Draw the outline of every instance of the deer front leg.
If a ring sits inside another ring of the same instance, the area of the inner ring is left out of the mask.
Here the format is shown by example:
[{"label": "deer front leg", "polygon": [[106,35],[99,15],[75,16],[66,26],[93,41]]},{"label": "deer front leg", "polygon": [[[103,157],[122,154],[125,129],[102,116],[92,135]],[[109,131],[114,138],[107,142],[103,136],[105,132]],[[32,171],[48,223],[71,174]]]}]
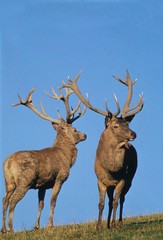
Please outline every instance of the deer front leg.
[{"label": "deer front leg", "polygon": [[109,207],[109,211],[108,213],[107,226],[109,230],[110,228],[110,222],[113,206],[113,196],[115,187],[114,186],[110,186],[112,187],[107,188],[107,193],[109,200],[109,205],[108,203]]},{"label": "deer front leg", "polygon": [[122,222],[123,209],[123,205],[125,200],[125,196],[123,195],[121,196],[120,197],[120,208],[119,217],[118,226],[121,227],[123,223]]},{"label": "deer front leg", "polygon": [[97,226],[97,230],[100,230],[101,229],[102,215],[104,207],[105,198],[106,194],[106,186],[99,180],[98,179],[98,183],[99,197],[99,205],[98,203],[99,212]]},{"label": "deer front leg", "polygon": [[50,207],[50,215],[47,227],[52,228],[53,226],[53,221],[54,209],[56,205],[56,203],[57,197],[60,191],[61,187],[63,183],[63,181],[59,180],[56,179],[56,181],[53,187],[52,192]]},{"label": "deer front leg", "polygon": [[42,210],[44,206],[44,200],[46,189],[39,189],[38,192],[38,197],[39,201],[38,206],[38,214],[34,228],[35,229],[39,229],[40,227],[40,219]]},{"label": "deer front leg", "polygon": [[115,188],[115,196],[113,202],[113,212],[112,225],[111,223],[112,227],[114,227],[116,226],[116,212],[118,204],[118,201],[119,199],[124,186],[125,182],[124,180],[121,180],[117,185]]},{"label": "deer front leg", "polygon": [[125,200],[125,196],[130,188],[131,186],[131,181],[126,181],[123,189],[120,196],[120,210],[119,219],[118,226],[120,226],[121,227],[123,223],[122,222],[123,211],[123,207]]}]

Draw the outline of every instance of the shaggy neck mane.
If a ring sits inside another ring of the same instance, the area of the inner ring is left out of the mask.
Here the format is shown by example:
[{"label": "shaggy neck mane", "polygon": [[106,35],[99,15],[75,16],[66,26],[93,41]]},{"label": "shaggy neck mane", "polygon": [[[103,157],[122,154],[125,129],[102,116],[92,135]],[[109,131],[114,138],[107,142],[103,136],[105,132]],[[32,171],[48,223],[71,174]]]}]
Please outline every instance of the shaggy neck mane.
[{"label": "shaggy neck mane", "polygon": [[54,147],[64,148],[65,151],[64,151],[66,155],[66,157],[69,161],[70,165],[70,167],[74,164],[76,159],[78,150],[77,149],[75,143],[69,138],[63,134],[59,133],[56,138],[54,143],[53,146]]},{"label": "shaggy neck mane", "polygon": [[72,138],[70,138],[65,135],[61,133],[58,133],[57,135],[54,143],[53,146],[57,146],[57,145],[61,146],[61,144],[65,144],[66,142],[66,146],[72,146],[76,148],[75,143],[70,139]]},{"label": "shaggy neck mane", "polygon": [[127,141],[123,140],[125,141],[120,140],[117,138],[115,136],[110,129],[106,129],[103,133],[102,136],[101,141],[103,141],[103,147],[104,145],[109,148],[110,147],[117,149],[120,149],[129,148],[130,144]]}]

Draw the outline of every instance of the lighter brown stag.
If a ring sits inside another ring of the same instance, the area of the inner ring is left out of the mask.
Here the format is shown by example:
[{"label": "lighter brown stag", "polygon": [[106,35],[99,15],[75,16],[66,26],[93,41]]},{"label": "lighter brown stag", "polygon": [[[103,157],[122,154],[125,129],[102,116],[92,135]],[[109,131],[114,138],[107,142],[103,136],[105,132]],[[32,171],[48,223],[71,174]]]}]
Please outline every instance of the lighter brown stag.
[{"label": "lighter brown stag", "polygon": [[[128,93],[126,101],[123,108],[122,112],[121,112],[118,100],[115,94],[115,97],[117,109],[117,112],[113,114],[108,108],[106,101],[105,102],[106,108],[106,112],[95,107],[89,102],[88,97],[84,98],[77,84],[77,81],[80,75],[79,73],[74,80],[68,79],[68,85],[64,81],[62,85],[63,88],[67,87],[74,91],[86,107],[96,112],[105,116],[105,129],[102,134],[99,141],[96,153],[95,166],[95,172],[97,176],[98,181],[99,197],[99,212],[97,225],[97,229],[101,229],[102,216],[104,205],[106,193],[107,193],[109,200],[109,211],[108,216],[107,227],[116,226],[116,212],[119,199],[120,201],[120,212],[118,225],[122,225],[122,218],[123,204],[125,200],[125,196],[131,186],[133,178],[135,174],[137,167],[137,153],[135,149],[128,141],[133,141],[136,137],[136,133],[129,128],[129,124],[136,114],[142,110],[143,106],[143,94],[139,95],[140,99],[136,106],[130,107],[131,102],[133,93],[133,85],[135,84],[136,80],[132,82],[129,74],[127,70],[126,80],[125,81],[119,78],[114,77],[114,78],[128,87]],[[112,209],[113,213],[112,222],[110,223],[112,213]],[[121,115],[118,117],[119,113]]]},{"label": "lighter brown stag", "polygon": [[[67,112],[66,119],[61,118],[58,112],[59,119],[51,118],[45,111],[42,104],[41,105],[42,111],[39,111],[32,102],[32,95],[35,89],[34,87],[29,93],[25,101],[23,101],[19,95],[20,102],[12,106],[24,105],[29,108],[40,117],[51,122],[53,127],[56,131],[57,135],[53,146],[51,147],[39,150],[22,151],[14,153],[7,158],[4,163],[4,173],[6,189],[6,193],[3,199],[3,215],[2,232],[6,233],[6,218],[7,210],[9,207],[8,227],[8,231],[13,231],[13,215],[16,204],[22,199],[29,189],[38,189],[38,214],[35,225],[35,229],[40,228],[40,218],[42,210],[44,206],[44,200],[46,189],[52,188],[52,191],[50,207],[50,215],[48,223],[48,227],[53,227],[53,218],[57,197],[63,184],[68,178],[71,166],[74,164],[77,156],[77,151],[76,144],[86,139],[86,135],[76,130],[72,125],[72,123],[84,114],[86,107],[83,111],[79,110],[80,105],[80,101],[75,109],[70,109],[69,102],[69,97],[73,91],[66,89],[66,95],[64,96],[61,90],[59,96],[52,88],[53,94],[52,96],[48,94],[52,98],[63,101]],[[78,110],[78,115],[74,115]]]}]

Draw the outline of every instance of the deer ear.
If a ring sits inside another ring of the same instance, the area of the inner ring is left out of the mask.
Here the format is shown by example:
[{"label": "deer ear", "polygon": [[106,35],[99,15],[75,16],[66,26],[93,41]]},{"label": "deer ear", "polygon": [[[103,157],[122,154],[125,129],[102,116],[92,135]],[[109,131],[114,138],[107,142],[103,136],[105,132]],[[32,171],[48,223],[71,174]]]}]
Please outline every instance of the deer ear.
[{"label": "deer ear", "polygon": [[125,122],[130,123],[134,117],[135,115],[136,114],[129,116],[128,116],[124,118]]},{"label": "deer ear", "polygon": [[54,130],[58,131],[59,125],[55,123],[52,122],[52,126],[54,129]]},{"label": "deer ear", "polygon": [[58,131],[59,129],[59,127],[63,128],[68,125],[67,124],[67,123],[63,118],[59,119],[61,120],[60,124],[55,124],[57,123],[52,122],[52,127],[53,125],[54,130]]},{"label": "deer ear", "polygon": [[109,124],[111,119],[112,119],[112,116],[110,115],[108,116],[106,116],[105,119],[105,127],[107,128]]}]

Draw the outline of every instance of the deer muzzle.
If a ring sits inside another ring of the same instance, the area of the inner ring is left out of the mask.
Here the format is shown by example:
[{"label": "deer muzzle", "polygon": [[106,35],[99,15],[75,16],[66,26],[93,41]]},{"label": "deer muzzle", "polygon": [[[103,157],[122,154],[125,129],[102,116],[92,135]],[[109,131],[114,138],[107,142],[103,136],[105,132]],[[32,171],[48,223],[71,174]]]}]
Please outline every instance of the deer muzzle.
[{"label": "deer muzzle", "polygon": [[85,133],[83,138],[84,138],[85,141],[87,139],[87,135]]},{"label": "deer muzzle", "polygon": [[130,136],[129,141],[133,141],[136,137],[136,133],[133,131],[132,131]]}]

